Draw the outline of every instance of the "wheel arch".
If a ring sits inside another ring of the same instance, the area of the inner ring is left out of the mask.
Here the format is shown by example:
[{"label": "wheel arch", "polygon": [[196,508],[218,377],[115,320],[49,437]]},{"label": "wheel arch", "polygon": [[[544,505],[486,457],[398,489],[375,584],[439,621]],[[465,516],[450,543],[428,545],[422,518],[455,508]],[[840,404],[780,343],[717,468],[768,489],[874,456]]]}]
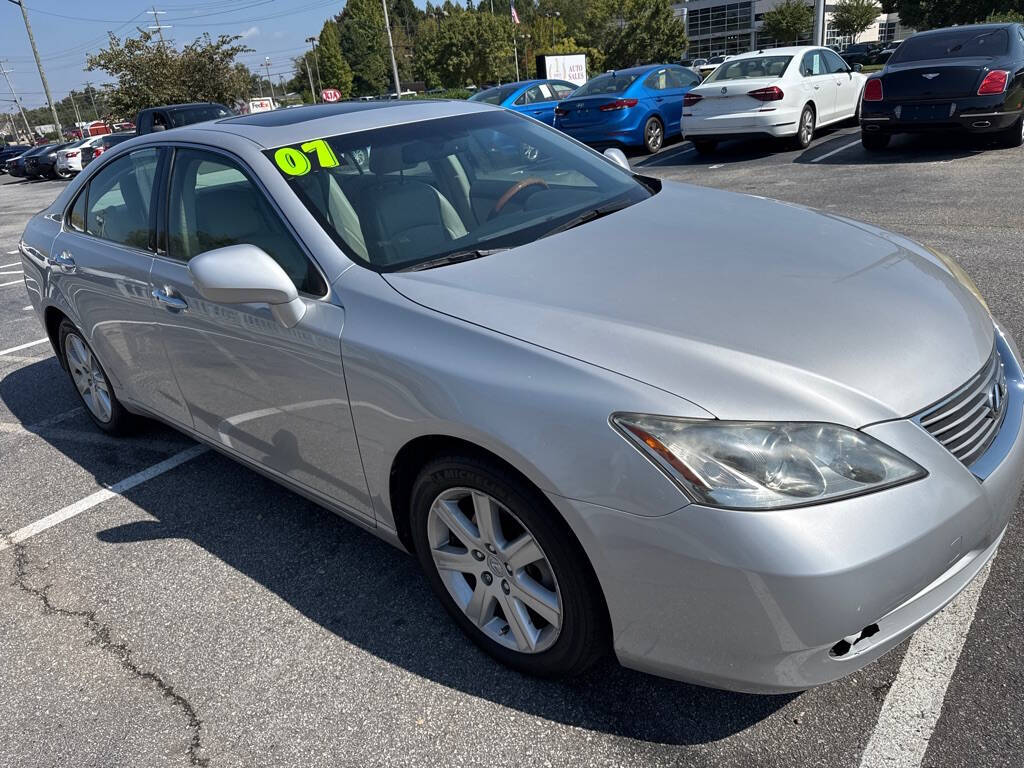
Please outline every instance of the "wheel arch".
[{"label": "wheel arch", "polygon": [[62,322],[66,320],[73,323],[67,314],[54,305],[50,305],[45,308],[43,317],[45,330],[55,354],[61,366],[66,369],[66,365],[63,354],[61,353],[59,343],[59,328]]}]

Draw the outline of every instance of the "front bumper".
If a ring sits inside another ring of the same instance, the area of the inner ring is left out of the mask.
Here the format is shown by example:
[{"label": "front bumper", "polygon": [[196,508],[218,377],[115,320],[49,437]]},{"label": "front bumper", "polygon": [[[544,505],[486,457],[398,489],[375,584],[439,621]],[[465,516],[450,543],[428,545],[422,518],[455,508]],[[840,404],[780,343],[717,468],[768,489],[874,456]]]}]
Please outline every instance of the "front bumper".
[{"label": "front bumper", "polygon": [[1009,342],[999,343],[1008,377],[1008,412],[999,437],[989,450],[1000,452],[1002,458],[990,456],[982,482],[915,423],[905,420],[877,424],[864,430],[920,463],[930,474],[924,479],[884,491],[821,505],[771,512],[740,512],[690,505],[662,517],[640,517],[586,503],[553,497],[588,552],[608,604],[617,656],[625,666],[676,679],[746,692],[773,693],[804,689],[849,675],[893,648],[953,599],[992,558],[1015,506],[1024,476],[1024,374]]}]

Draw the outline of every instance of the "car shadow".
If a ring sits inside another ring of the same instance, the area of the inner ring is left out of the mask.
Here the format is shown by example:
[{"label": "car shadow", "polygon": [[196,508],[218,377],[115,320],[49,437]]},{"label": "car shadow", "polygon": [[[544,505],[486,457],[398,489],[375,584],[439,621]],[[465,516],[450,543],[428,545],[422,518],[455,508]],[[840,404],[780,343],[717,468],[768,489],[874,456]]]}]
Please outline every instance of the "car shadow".
[{"label": "car shadow", "polygon": [[[942,134],[903,134],[894,136],[886,149],[877,151],[867,151],[859,144],[860,132],[846,133],[827,142],[814,144],[794,159],[794,163],[826,165],[887,165],[947,162],[964,159],[997,148],[994,140],[982,137]],[[855,144],[841,151],[835,151],[851,143]]]},{"label": "car shadow", "polygon": [[[430,591],[416,561],[363,530],[213,451],[123,494],[150,517],[97,532],[98,539],[115,547],[168,538],[190,541],[280,597],[311,621],[383,660],[442,685],[527,713],[560,723],[644,741],[675,745],[703,744],[731,736],[763,720],[793,700],[798,695],[756,696],[715,690],[658,678],[623,668],[610,656],[582,677],[565,680],[539,680],[504,668],[480,651],[459,631]],[[38,423],[78,404],[71,386],[53,357],[9,371],[0,381],[0,400],[22,424]],[[55,439],[42,427],[35,433],[104,483],[114,482],[109,450],[99,453],[79,442]],[[132,451],[132,441],[150,439],[168,429],[155,424],[141,429],[140,436],[109,441],[119,451]]]}]

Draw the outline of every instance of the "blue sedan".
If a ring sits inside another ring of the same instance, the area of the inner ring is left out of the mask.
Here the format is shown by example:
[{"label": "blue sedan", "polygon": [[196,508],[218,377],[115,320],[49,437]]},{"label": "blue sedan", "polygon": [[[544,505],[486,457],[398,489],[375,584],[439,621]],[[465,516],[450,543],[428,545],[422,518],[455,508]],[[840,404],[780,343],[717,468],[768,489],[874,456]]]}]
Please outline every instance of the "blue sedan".
[{"label": "blue sedan", "polygon": [[506,84],[482,91],[470,97],[470,101],[478,101],[504,107],[525,114],[549,125],[553,125],[555,108],[558,102],[567,97],[575,91],[577,86],[567,81],[550,79],[536,79]]},{"label": "blue sedan", "polygon": [[555,126],[579,141],[590,144],[613,144],[642,147],[649,153],[657,152],[663,145],[667,136],[679,133],[683,96],[701,81],[699,75],[692,70],[676,65],[646,65],[627,69],[606,72],[591,79],[558,105],[555,111]]}]

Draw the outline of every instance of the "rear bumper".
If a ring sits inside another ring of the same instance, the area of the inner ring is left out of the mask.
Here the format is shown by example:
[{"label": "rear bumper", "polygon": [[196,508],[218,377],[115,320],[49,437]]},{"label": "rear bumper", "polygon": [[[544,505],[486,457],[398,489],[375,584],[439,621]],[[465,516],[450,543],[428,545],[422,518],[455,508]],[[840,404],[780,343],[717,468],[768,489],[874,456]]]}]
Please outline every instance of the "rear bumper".
[{"label": "rear bumper", "polygon": [[591,558],[610,610],[616,655],[624,665],[655,674],[711,686],[749,692],[772,693],[798,690],[832,681],[856,671],[899,644],[964,589],[994,555],[1016,503],[1024,474],[1024,375],[1008,344],[1002,343],[1011,399],[992,470],[982,483],[925,431],[908,420],[878,424],[864,430],[919,462],[930,474],[924,479],[878,493],[801,509],[745,513],[690,505],[662,517],[638,517],[595,505],[553,497]]},{"label": "rear bumper", "polygon": [[[644,143],[643,126],[645,121],[639,113],[637,117],[619,122],[612,122],[575,127],[560,125],[556,118],[555,127],[580,142],[591,145],[607,145],[640,146]],[[665,126],[667,133],[675,127]]]},{"label": "rear bumper", "polygon": [[755,135],[774,137],[787,137],[796,135],[800,109],[790,108],[786,109],[706,116],[683,116],[681,127],[685,138],[723,139]]},{"label": "rear bumper", "polygon": [[[996,132],[1008,129],[1020,118],[1024,110],[1005,109],[1001,96],[994,99],[990,97],[976,97],[944,102],[937,102],[924,105],[913,103],[863,102],[860,123],[863,130],[869,132],[896,133],[929,133],[944,132],[967,133],[983,133]],[[948,107],[936,119],[918,120],[907,120],[907,111],[920,106]]]}]

